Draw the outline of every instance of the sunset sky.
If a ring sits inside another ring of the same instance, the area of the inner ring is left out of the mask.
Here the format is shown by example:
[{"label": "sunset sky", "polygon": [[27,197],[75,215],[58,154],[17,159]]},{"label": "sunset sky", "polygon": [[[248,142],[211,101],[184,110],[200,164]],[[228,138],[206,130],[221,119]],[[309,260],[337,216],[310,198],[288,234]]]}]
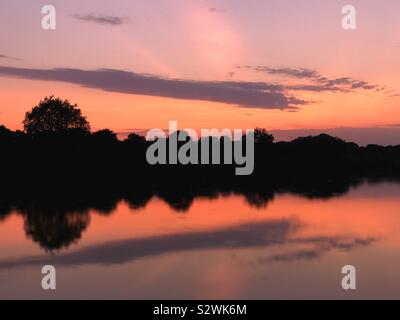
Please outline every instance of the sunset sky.
[{"label": "sunset sky", "polygon": [[[314,0],[217,0],[213,1],[155,0],[144,1],[122,0],[109,1],[101,0],[61,1],[16,0],[0,2],[0,123],[11,129],[21,129],[24,114],[44,97],[52,94],[78,104],[87,116],[93,129],[108,128],[120,133],[167,127],[170,120],[177,120],[181,128],[243,128],[266,127],[282,139],[323,130],[362,143],[400,144],[400,2],[396,0],[379,1],[375,0],[328,1]],[[342,16],[341,9],[346,4],[353,4],[357,10],[357,30],[343,30],[341,24]],[[48,4],[54,5],[57,11],[57,30],[43,30],[41,8]]]}]

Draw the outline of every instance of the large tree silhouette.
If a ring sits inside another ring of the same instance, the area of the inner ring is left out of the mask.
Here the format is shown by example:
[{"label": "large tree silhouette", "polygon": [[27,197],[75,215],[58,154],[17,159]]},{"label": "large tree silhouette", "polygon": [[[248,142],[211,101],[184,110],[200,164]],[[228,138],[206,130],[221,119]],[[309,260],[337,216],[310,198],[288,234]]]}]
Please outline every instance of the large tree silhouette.
[{"label": "large tree silhouette", "polygon": [[83,116],[81,111],[75,103],[75,105],[71,104],[68,100],[64,100],[52,96],[44,98],[36,107],[34,107],[31,111],[26,113],[25,119],[23,122],[25,132],[29,134],[34,134],[46,132],[49,133],[53,133],[65,131],[71,129],[79,129],[86,132],[90,132],[90,126],[85,116]]}]

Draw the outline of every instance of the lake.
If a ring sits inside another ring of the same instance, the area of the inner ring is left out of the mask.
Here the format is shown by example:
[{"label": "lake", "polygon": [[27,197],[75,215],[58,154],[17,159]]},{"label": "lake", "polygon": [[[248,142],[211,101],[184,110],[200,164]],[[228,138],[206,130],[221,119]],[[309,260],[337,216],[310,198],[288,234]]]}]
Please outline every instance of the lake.
[{"label": "lake", "polygon": [[[268,201],[258,200],[256,194],[251,201],[240,194],[226,194],[213,197],[197,197],[184,209],[179,209],[157,197],[151,198],[145,205],[137,206],[122,200],[109,210],[83,209],[48,212],[32,205],[23,211],[13,207],[0,221],[0,299],[22,298],[47,299],[103,299],[285,299],[300,298],[309,299],[400,298],[400,184],[392,182],[365,183],[352,187],[347,193],[323,198],[303,196],[285,192],[276,192]],[[48,264],[55,265],[57,273],[57,290],[45,292],[41,287],[41,267]],[[346,291],[341,288],[341,267],[351,264],[357,269],[357,290]]]}]

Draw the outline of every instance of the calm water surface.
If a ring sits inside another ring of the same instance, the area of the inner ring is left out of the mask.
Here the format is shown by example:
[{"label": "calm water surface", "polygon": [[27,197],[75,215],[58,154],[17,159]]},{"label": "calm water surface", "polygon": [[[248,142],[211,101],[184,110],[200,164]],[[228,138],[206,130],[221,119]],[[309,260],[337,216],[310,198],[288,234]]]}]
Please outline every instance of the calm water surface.
[{"label": "calm water surface", "polygon": [[[393,183],[362,184],[350,190],[347,194],[327,199],[311,199],[287,193],[280,193],[267,203],[250,204],[242,195],[220,196],[214,199],[197,197],[186,211],[178,211],[162,200],[154,197],[143,208],[133,208],[124,201],[119,202],[115,209],[107,213],[94,210],[69,212],[60,216],[21,213],[16,209],[0,221],[0,299],[15,298],[112,298],[135,299],[238,299],[305,298],[400,298],[400,185]],[[41,290],[41,266],[52,263],[57,269],[57,291],[48,292]],[[341,267],[352,263],[357,269],[357,290],[348,293],[341,289]]]}]

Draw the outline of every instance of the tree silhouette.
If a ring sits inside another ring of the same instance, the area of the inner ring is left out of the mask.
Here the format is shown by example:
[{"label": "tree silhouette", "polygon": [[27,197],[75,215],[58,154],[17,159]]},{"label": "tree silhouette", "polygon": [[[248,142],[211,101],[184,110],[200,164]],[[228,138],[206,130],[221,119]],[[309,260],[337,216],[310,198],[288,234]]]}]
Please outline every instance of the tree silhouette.
[{"label": "tree silhouette", "polygon": [[12,131],[7,128],[3,125],[0,125],[0,136],[4,136],[11,135],[12,133]]},{"label": "tree silhouette", "polygon": [[130,133],[127,138],[126,141],[129,143],[133,143],[142,144],[146,143],[146,141],[145,137],[142,136],[135,133]]},{"label": "tree silhouette", "polygon": [[68,247],[72,244],[78,242],[84,230],[89,226],[90,220],[89,209],[79,210],[69,210],[68,208],[35,205],[31,205],[20,212],[24,215],[24,227],[26,235],[36,243],[40,244],[40,247],[49,252],[54,252]]},{"label": "tree silhouette", "polygon": [[49,133],[55,133],[65,131],[71,129],[79,129],[86,132],[90,132],[90,125],[76,104],[74,105],[67,100],[63,100],[50,95],[50,97],[46,97],[35,107],[31,111],[26,113],[25,119],[23,122],[25,132],[29,134],[34,134],[46,132]]},{"label": "tree silhouette", "polygon": [[103,129],[98,131],[97,131],[92,134],[92,138],[96,141],[102,143],[114,143],[118,141],[117,134],[112,131],[108,129]]},{"label": "tree silhouette", "polygon": [[262,128],[256,128],[254,131],[254,137],[255,143],[265,144],[270,144],[274,142],[274,137],[273,135],[268,133],[266,129]]}]

